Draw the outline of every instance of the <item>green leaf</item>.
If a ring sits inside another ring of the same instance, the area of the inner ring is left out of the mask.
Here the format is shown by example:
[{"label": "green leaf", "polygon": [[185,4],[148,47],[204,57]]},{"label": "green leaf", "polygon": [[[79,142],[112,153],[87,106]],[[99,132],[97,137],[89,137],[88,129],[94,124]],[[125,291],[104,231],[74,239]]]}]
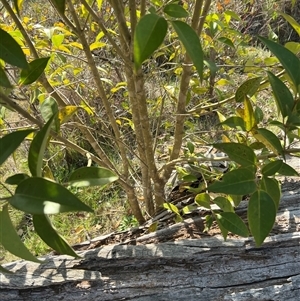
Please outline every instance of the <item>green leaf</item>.
[{"label": "green leaf", "polygon": [[295,30],[300,37],[300,26],[298,22],[291,16],[284,13],[281,13],[280,11],[279,15],[283,16],[290,24]]},{"label": "green leaf", "polygon": [[17,185],[22,181],[30,177],[28,175],[23,173],[19,173],[9,177],[5,180],[5,184],[6,183],[10,185]]},{"label": "green leaf", "polygon": [[268,130],[264,128],[260,128],[260,129],[253,130],[253,136],[259,141],[263,143],[266,147],[272,151],[277,154],[283,154],[283,149],[281,143],[279,139],[275,134]]},{"label": "green leaf", "polygon": [[31,129],[27,129],[25,130],[15,131],[11,133],[4,136],[5,137],[0,138],[0,165],[2,165],[6,160],[18,147],[21,143],[26,137],[27,136],[35,130]]},{"label": "green leaf", "polygon": [[236,162],[242,166],[244,166],[255,165],[257,161],[256,155],[252,149],[246,145],[238,143],[218,143],[212,145],[217,149],[221,150],[221,151],[226,153],[230,159]]},{"label": "green leaf", "polygon": [[40,58],[33,61],[29,63],[29,67],[28,69],[24,69],[21,71],[20,78],[18,84],[21,85],[28,85],[36,81],[42,74],[47,65],[48,61],[49,61],[50,57],[46,57],[44,58]]},{"label": "green leaf", "polygon": [[188,13],[182,6],[172,3],[174,4],[167,4],[164,8],[163,10],[164,12],[165,13],[171,17],[178,18],[184,18],[188,17]]},{"label": "green leaf", "polygon": [[297,91],[299,91],[300,79],[300,61],[298,57],[289,50],[287,49],[283,46],[277,43],[262,37],[258,37],[269,49],[279,60],[282,65],[285,69],[288,75],[289,75],[293,82]]},{"label": "green leaf", "polygon": [[256,124],[257,124],[263,121],[264,115],[264,114],[261,108],[260,107],[256,107],[254,113]]},{"label": "green leaf", "polygon": [[25,56],[19,44],[15,41],[11,35],[2,29],[0,27],[0,59],[1,59],[10,64],[17,67],[25,69],[28,68],[28,64]]},{"label": "green leaf", "polygon": [[243,102],[245,98],[245,97],[249,96],[250,97],[254,95],[257,91],[260,85],[260,83],[262,79],[261,77],[257,77],[248,80],[241,85],[237,90],[235,96],[236,102]]},{"label": "green leaf", "polygon": [[276,179],[270,178],[263,176],[261,180],[261,189],[265,191],[270,195],[276,206],[276,210],[278,208],[281,197],[281,193],[280,184]]},{"label": "green leaf", "polygon": [[245,128],[245,124],[244,120],[240,117],[236,116],[231,116],[233,117],[230,117],[224,121],[219,124],[221,125],[225,125],[231,127],[229,128],[234,128],[243,130],[247,130]]},{"label": "green leaf", "polygon": [[171,203],[169,203],[165,202],[167,203],[163,203],[163,208],[164,208],[178,215],[179,215],[179,210],[176,206]]},{"label": "green leaf", "polygon": [[48,144],[49,136],[50,132],[55,116],[52,116],[39,132],[38,131],[30,145],[28,156],[28,166],[30,171],[33,176],[36,176],[41,177],[42,173],[44,153]]},{"label": "green leaf", "polygon": [[208,209],[211,209],[210,204],[210,197],[208,193],[199,193],[201,194],[197,194],[194,200],[196,204],[198,204],[200,206],[204,207]]},{"label": "green leaf", "polygon": [[99,167],[83,167],[78,169],[77,169],[73,172],[70,175],[68,183],[75,187],[99,186],[102,186],[113,182],[117,180],[118,176],[114,173],[111,171],[105,168]]},{"label": "green leaf", "polygon": [[228,233],[228,231],[223,225],[220,221],[220,218],[217,217],[217,213],[215,216],[215,218],[220,229],[223,237],[225,241],[226,241]]},{"label": "green leaf", "polygon": [[208,186],[208,191],[219,193],[223,193],[235,195],[246,195],[252,193],[256,190],[256,184],[255,180],[254,173],[249,170],[245,168],[241,168],[239,169],[233,170],[225,174],[224,175],[222,181],[217,181],[212,184]]},{"label": "green leaf", "polygon": [[11,221],[8,211],[8,205],[5,205],[2,207],[2,211],[0,211],[0,244],[10,253],[23,259],[35,262],[41,262],[36,257],[32,255],[29,251],[24,245],[17,233]]},{"label": "green leaf", "polygon": [[242,220],[236,213],[230,212],[221,212],[223,213],[216,214],[216,218],[223,227],[227,230],[233,233],[243,237],[248,237],[249,235],[248,229]]},{"label": "green leaf", "polygon": [[249,201],[248,208],[248,220],[250,229],[255,241],[257,246],[260,246],[268,235],[272,228],[274,224],[276,216],[276,206],[274,202],[269,194],[263,190],[257,190],[251,197]]},{"label": "green leaf", "polygon": [[152,55],[152,54],[162,43],[165,37],[167,30],[168,24],[167,26],[167,21],[163,18],[155,14],[148,14],[141,18],[136,27],[134,38],[134,58],[135,66],[136,70],[140,68],[143,62]]},{"label": "green leaf", "polygon": [[218,205],[221,210],[225,212],[234,212],[234,209],[230,201],[224,197],[217,197],[212,201],[217,205]]},{"label": "green leaf", "polygon": [[283,117],[289,116],[291,113],[293,109],[294,104],[294,100],[292,95],[290,91],[287,87],[280,79],[270,72],[268,72],[268,75],[269,81],[272,87],[273,92],[277,105],[278,108]]},{"label": "green leaf", "polygon": [[51,1],[56,9],[61,13],[64,14],[65,10],[65,0],[51,0]]},{"label": "green leaf", "polygon": [[182,213],[185,214],[189,214],[195,210],[197,209],[197,207],[193,205],[188,205],[182,208]]},{"label": "green leaf", "polygon": [[0,86],[7,88],[12,88],[12,86],[5,72],[1,66],[0,67]]},{"label": "green leaf", "polygon": [[25,212],[33,214],[55,214],[63,212],[82,211],[93,212],[93,210],[82,202],[68,190],[62,186],[56,183],[43,178],[31,177],[21,182],[17,187],[14,196],[9,199],[10,204],[16,208]]},{"label": "green leaf", "polygon": [[33,220],[34,228],[36,232],[46,244],[56,251],[60,254],[64,254],[69,255],[75,257],[79,257],[70,246],[67,242],[62,236],[58,234],[56,230],[51,223],[51,222],[47,216],[43,214],[38,214],[40,215],[33,215]]},{"label": "green leaf", "polygon": [[[59,112],[58,106],[56,101],[53,97],[49,96],[43,101],[40,107],[41,114],[46,123],[47,122],[48,122],[50,118],[54,115]],[[54,127],[56,132],[58,132],[60,127],[59,117],[59,114],[57,114],[55,118],[55,125]]]},{"label": "green leaf", "polygon": [[281,167],[283,163],[283,161],[281,160],[275,160],[277,161],[273,161],[266,164],[262,167],[262,174],[265,176],[270,176],[274,175],[278,172]]},{"label": "green leaf", "polygon": [[198,73],[201,80],[203,79],[203,51],[201,45],[200,40],[196,32],[186,23],[178,20],[179,21],[171,21],[172,25],[176,32],[180,41],[181,41],[185,48],[189,56],[193,62],[196,68]]},{"label": "green leaf", "polygon": [[278,174],[285,176],[299,176],[299,173],[293,168],[289,165],[283,162],[282,166],[281,167],[278,171]]},{"label": "green leaf", "polygon": [[219,40],[217,41],[219,41],[224,44],[234,49],[235,49],[235,47],[232,41],[233,40],[228,39],[230,38],[225,37],[221,37],[217,39]]},{"label": "green leaf", "polygon": [[243,195],[229,195],[231,196],[227,196],[233,201],[235,207],[238,207],[239,205],[243,199]]}]

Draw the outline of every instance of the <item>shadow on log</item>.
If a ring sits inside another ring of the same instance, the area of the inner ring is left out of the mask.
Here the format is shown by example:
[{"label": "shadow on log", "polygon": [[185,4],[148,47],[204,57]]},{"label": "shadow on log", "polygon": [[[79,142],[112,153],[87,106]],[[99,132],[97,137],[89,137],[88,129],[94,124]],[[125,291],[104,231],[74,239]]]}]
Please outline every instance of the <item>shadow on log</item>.
[{"label": "shadow on log", "polygon": [[[96,249],[79,252],[81,259],[75,259],[65,256],[49,256],[41,266],[32,262],[19,261],[7,264],[4,267],[14,272],[12,275],[0,274],[1,285],[0,290],[0,301],[39,300],[63,301],[86,300],[137,300],[141,301],[160,300],[201,300],[226,300],[237,301],[264,300],[281,301],[285,300],[294,301],[300,301],[300,183],[289,183],[283,187],[283,194],[274,229],[261,247],[256,248],[252,238],[229,238],[225,243],[222,237],[214,236],[191,240],[181,240],[156,244],[134,245],[118,245],[104,246]],[[191,219],[183,223],[174,225],[184,227],[186,223],[193,223]],[[246,204],[241,209],[241,215],[246,208]]]}]

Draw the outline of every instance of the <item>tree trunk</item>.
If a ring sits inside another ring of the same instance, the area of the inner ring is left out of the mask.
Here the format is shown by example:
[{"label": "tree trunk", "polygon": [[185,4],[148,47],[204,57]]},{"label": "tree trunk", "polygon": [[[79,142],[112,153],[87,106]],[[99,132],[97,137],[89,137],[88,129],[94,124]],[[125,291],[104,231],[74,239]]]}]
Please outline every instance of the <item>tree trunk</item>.
[{"label": "tree trunk", "polygon": [[[270,235],[261,247],[256,248],[252,238],[243,238],[229,237],[226,242],[218,235],[196,239],[174,240],[182,229],[198,232],[191,226],[203,218],[189,219],[184,222],[130,241],[126,244],[110,245],[80,252],[82,259],[75,259],[65,256],[51,256],[41,265],[29,262],[21,261],[10,263],[3,266],[16,273],[12,275],[1,274],[0,300],[56,300],[72,301],[77,300],[137,300],[141,301],[164,300],[214,300],[248,301],[252,300],[295,301],[300,299],[300,183],[288,182],[283,188],[283,195],[275,225]],[[240,210],[241,215],[245,215],[246,203]],[[172,236],[174,241],[166,241]]]}]

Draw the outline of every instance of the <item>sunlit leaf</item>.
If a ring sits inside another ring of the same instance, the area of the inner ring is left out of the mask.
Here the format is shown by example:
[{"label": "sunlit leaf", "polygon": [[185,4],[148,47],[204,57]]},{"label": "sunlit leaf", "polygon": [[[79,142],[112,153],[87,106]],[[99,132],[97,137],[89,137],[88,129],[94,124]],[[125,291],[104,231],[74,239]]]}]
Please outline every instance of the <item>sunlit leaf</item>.
[{"label": "sunlit leaf", "polygon": [[63,34],[56,34],[52,36],[51,39],[53,46],[57,48],[61,45],[64,39],[65,35]]},{"label": "sunlit leaf", "polygon": [[243,166],[254,165],[256,164],[257,160],[256,156],[254,152],[251,148],[246,145],[238,143],[218,143],[212,145],[217,149],[221,150],[221,151],[226,153],[230,159],[234,161]]},{"label": "sunlit leaf", "polygon": [[275,42],[262,37],[258,37],[269,49],[279,60],[282,65],[292,80],[295,86],[296,91],[300,90],[299,89],[300,81],[300,61],[298,57],[289,50],[283,46]]},{"label": "sunlit leaf", "polygon": [[274,202],[269,194],[263,190],[257,190],[251,197],[248,204],[248,220],[250,229],[255,241],[257,246],[260,246],[268,235],[272,228],[274,224],[276,216],[276,206]]},{"label": "sunlit leaf", "polygon": [[40,215],[33,215],[33,222],[36,233],[38,234],[45,243],[60,254],[64,254],[69,255],[75,257],[79,257],[69,245],[65,239],[60,235],[58,234],[56,230],[51,223],[51,222],[47,216],[43,214],[38,214]]},{"label": "sunlit leaf", "polygon": [[164,12],[165,13],[171,17],[178,18],[186,18],[188,16],[188,12],[181,6],[177,4],[171,3],[166,5],[163,10]]},{"label": "sunlit leaf", "polygon": [[203,52],[200,41],[199,37],[195,31],[186,23],[178,20],[179,21],[172,21],[171,23],[175,30],[177,34],[180,41],[181,41],[185,48],[189,56],[193,62],[195,66],[201,80],[202,80],[203,76]]},{"label": "sunlit leaf", "polygon": [[268,76],[270,84],[271,84],[273,93],[279,110],[283,117],[289,116],[291,113],[293,109],[294,103],[293,95],[292,94],[288,88],[280,79],[270,72],[268,72]]},{"label": "sunlit leaf", "polygon": [[234,212],[234,209],[231,203],[227,198],[223,197],[217,197],[212,201],[217,205],[218,205],[221,210],[225,212]]},{"label": "sunlit leaf", "polygon": [[99,48],[104,48],[102,47],[106,46],[106,44],[102,42],[95,42],[90,45],[90,50],[92,51]]},{"label": "sunlit leaf", "polygon": [[253,109],[252,104],[249,98],[247,97],[245,97],[244,102],[244,114],[243,119],[245,123],[246,132],[252,130],[256,125],[256,120]]},{"label": "sunlit leaf", "polygon": [[227,230],[233,233],[243,237],[248,237],[249,233],[247,227],[244,223],[243,221],[236,213],[232,212],[222,212],[218,214],[216,214],[216,218],[221,225]]},{"label": "sunlit leaf", "polygon": [[36,257],[32,255],[29,251],[24,245],[16,231],[11,221],[8,211],[8,205],[4,205],[2,208],[2,211],[0,211],[0,244],[9,252],[14,255],[26,260],[37,262],[40,262]]},{"label": "sunlit leaf", "polygon": [[102,186],[113,182],[117,180],[119,178],[113,172],[105,168],[97,167],[84,167],[77,169],[73,172],[71,174],[69,178],[69,183],[73,186],[77,187],[98,186]]},{"label": "sunlit leaf", "polygon": [[195,198],[195,203],[199,205],[200,206],[204,207],[208,209],[211,209],[210,204],[210,197],[208,193],[199,193],[201,194],[197,194]]},{"label": "sunlit leaf", "polygon": [[231,116],[233,117],[230,117],[224,121],[219,124],[221,125],[225,125],[231,128],[242,129],[240,130],[245,130],[245,124],[244,120],[240,117],[236,116]]},{"label": "sunlit leaf", "polygon": [[82,211],[93,212],[92,209],[80,201],[77,197],[64,187],[56,183],[43,178],[31,177],[21,182],[17,187],[14,195],[9,199],[9,203],[16,208],[25,212],[33,214],[55,214],[63,212]]},{"label": "sunlit leaf", "polygon": [[77,111],[79,107],[77,106],[67,106],[59,110],[58,118],[60,122],[60,124],[62,124],[68,121]]},{"label": "sunlit leaf", "polygon": [[21,143],[26,137],[28,135],[34,131],[34,129],[29,129],[25,130],[15,131],[11,133],[4,136],[5,137],[0,138],[0,165],[2,165],[6,160],[18,147]]},{"label": "sunlit leaf", "polygon": [[48,144],[50,130],[54,120],[55,116],[52,116],[39,132],[36,135],[30,145],[28,156],[28,166],[30,171],[33,176],[36,176],[41,177],[42,175],[42,167],[43,163],[44,153]]},{"label": "sunlit leaf", "polygon": [[163,203],[163,208],[164,208],[178,215],[179,215],[179,210],[174,204],[170,203]]},{"label": "sunlit leaf", "polygon": [[152,55],[152,54],[162,43],[165,37],[167,30],[167,21],[163,18],[155,14],[150,14],[143,16],[137,24],[134,36],[134,56],[135,68],[139,69],[143,62]]},{"label": "sunlit leaf", "polygon": [[279,15],[283,16],[290,24],[292,26],[299,36],[300,36],[300,24],[291,16],[281,12],[279,12]]},{"label": "sunlit leaf", "polygon": [[13,0],[14,4],[14,6],[19,17],[20,17],[20,12],[22,8],[23,2],[23,0]]},{"label": "sunlit leaf", "polygon": [[35,59],[34,61],[33,61],[29,63],[29,67],[28,69],[24,69],[22,70],[20,75],[20,79],[18,83],[21,85],[28,85],[36,81],[42,74],[47,65],[48,62],[50,58],[48,57],[44,58]]},{"label": "sunlit leaf", "polygon": [[246,195],[252,193],[256,190],[256,184],[255,180],[254,173],[248,169],[244,168],[233,170],[229,172],[224,174],[223,179],[215,182],[208,186],[208,190],[212,192],[221,193],[236,195]]},{"label": "sunlit leaf", "polygon": [[263,143],[266,147],[272,151],[277,154],[283,154],[283,149],[281,143],[279,139],[275,134],[268,130],[264,128],[259,128],[261,129],[256,129],[252,132],[254,137],[259,141]]},{"label": "sunlit leaf", "polygon": [[10,64],[17,67],[25,69],[28,68],[28,64],[25,56],[20,46],[19,45],[11,35],[2,29],[0,27],[0,59],[1,59]]},{"label": "sunlit leaf", "polygon": [[254,95],[257,91],[260,85],[260,83],[262,79],[261,77],[255,77],[257,78],[252,78],[243,83],[237,90],[235,96],[236,101],[239,102],[243,102],[245,98],[245,97],[249,96],[250,97]]}]

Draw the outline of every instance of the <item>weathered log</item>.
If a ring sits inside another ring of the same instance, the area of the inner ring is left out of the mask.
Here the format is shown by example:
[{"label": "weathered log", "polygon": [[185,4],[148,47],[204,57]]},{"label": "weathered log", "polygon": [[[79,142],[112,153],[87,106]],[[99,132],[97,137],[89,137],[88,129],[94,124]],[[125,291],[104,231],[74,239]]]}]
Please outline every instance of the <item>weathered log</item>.
[{"label": "weathered log", "polygon": [[[197,239],[182,240],[153,244],[140,245],[135,240],[136,245],[117,245],[103,246],[96,249],[79,252],[82,258],[74,259],[67,256],[49,256],[41,266],[32,262],[18,261],[4,266],[15,273],[11,275],[0,274],[1,285],[0,290],[0,301],[39,300],[63,301],[86,300],[137,300],[141,301],[160,300],[230,300],[234,301],[265,300],[281,301],[285,300],[294,301],[300,300],[300,194],[299,183],[293,183],[289,182],[284,190],[274,229],[261,247],[256,248],[252,238],[245,239],[232,237],[225,242],[219,235]],[[180,225],[192,224],[192,219]],[[155,234],[149,234],[152,240]],[[177,224],[170,229],[174,228],[181,226]]]}]

